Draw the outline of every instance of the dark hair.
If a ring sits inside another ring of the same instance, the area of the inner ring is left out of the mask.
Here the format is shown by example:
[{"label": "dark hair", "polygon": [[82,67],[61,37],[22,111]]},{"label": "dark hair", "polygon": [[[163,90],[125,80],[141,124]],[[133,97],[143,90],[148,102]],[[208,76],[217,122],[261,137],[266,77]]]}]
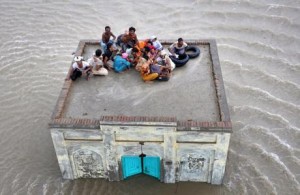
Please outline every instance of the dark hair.
[{"label": "dark hair", "polygon": [[134,27],[130,27],[129,30],[130,31],[134,31],[135,33],[136,29]]},{"label": "dark hair", "polygon": [[147,43],[151,43],[149,44],[153,45],[153,42],[149,40],[148,41]]},{"label": "dark hair", "polygon": [[133,49],[132,47],[132,52],[138,52],[139,50],[138,49],[134,47]]},{"label": "dark hair", "polygon": [[182,38],[178,38],[178,42],[180,42],[184,40]]},{"label": "dark hair", "polygon": [[150,48],[146,46],[145,49],[144,47],[145,52],[149,52],[151,49]]},{"label": "dark hair", "polygon": [[95,52],[95,56],[100,57],[102,53],[101,49],[97,49]]},{"label": "dark hair", "polygon": [[149,56],[145,55],[142,57],[147,60],[149,59]]},{"label": "dark hair", "polygon": [[107,43],[107,49],[108,49],[114,44],[111,43]]},{"label": "dark hair", "polygon": [[106,26],[105,29],[106,30],[108,28],[110,28],[110,26]]}]

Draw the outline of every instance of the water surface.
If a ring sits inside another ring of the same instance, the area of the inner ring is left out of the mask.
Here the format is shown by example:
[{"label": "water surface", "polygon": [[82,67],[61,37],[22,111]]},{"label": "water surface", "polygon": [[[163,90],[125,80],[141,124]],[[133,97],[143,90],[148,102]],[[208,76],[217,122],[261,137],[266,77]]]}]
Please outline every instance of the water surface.
[{"label": "water surface", "polygon": [[[149,0],[141,1],[62,1],[34,0],[25,2],[20,0],[8,1],[2,0],[0,4],[1,11],[0,46],[0,172],[0,194],[145,194],[280,194],[300,194],[300,152],[299,148],[300,132],[300,10],[300,1],[284,0],[237,1],[233,0],[207,1],[178,0],[174,1]],[[185,39],[212,38],[217,40],[220,59],[233,127],[224,182],[223,186],[184,182],[176,184],[162,184],[149,177],[139,176],[123,182],[110,182],[100,179],[90,179],[70,181],[62,179],[47,124],[49,120],[73,56],[70,54],[75,50],[80,39],[99,39],[106,25],[110,25],[114,34],[120,34],[131,26],[136,27],[138,36],[144,38],[156,35],[161,39],[176,39],[181,36]]]}]

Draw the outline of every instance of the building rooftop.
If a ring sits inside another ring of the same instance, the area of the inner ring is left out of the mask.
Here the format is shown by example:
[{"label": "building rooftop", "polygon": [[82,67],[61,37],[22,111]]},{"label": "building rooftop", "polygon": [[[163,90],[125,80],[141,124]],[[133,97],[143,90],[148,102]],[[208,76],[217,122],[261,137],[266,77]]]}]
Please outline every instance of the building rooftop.
[{"label": "building rooftop", "polygon": [[[116,73],[111,70],[107,76],[94,76],[87,81],[85,78],[80,78],[75,81],[66,81],[59,97],[57,105],[52,118],[52,125],[59,121],[54,119],[88,119],[92,121],[103,120],[103,116],[150,117],[162,118],[167,117],[183,122],[230,122],[229,114],[217,51],[216,45],[214,40],[192,40],[186,42],[191,45],[196,45],[200,48],[201,52],[200,56],[194,59],[190,59],[188,63],[183,67],[175,68],[169,81],[165,82],[155,81],[152,83],[146,83],[141,79],[140,75],[135,69],[131,69],[123,73]],[[93,55],[95,50],[100,48],[97,40],[83,40],[79,44],[75,55],[82,55],[86,60]],[[166,48],[174,41],[161,41]],[[71,67],[69,73],[70,75]]]}]

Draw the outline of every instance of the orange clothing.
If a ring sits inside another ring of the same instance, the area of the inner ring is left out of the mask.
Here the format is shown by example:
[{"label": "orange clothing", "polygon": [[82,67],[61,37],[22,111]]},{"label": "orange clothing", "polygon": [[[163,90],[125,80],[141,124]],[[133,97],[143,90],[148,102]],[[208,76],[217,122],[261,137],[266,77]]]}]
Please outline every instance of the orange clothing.
[{"label": "orange clothing", "polygon": [[140,70],[142,79],[145,81],[151,81],[156,79],[159,75],[158,73],[150,73],[149,63],[150,65],[149,61],[147,62],[142,65]]},{"label": "orange clothing", "polygon": [[150,81],[154,80],[159,76],[158,73],[152,73],[148,74],[141,74],[142,79],[145,81]]},{"label": "orange clothing", "polygon": [[142,55],[141,48],[140,48],[137,46],[134,47],[138,49],[137,56],[141,57],[140,56]]},{"label": "orange clothing", "polygon": [[136,66],[140,59],[142,55],[142,53],[140,49],[136,46],[134,47],[139,51],[135,53],[137,54],[136,55],[132,55],[133,58],[131,62],[133,66]]},{"label": "orange clothing", "polygon": [[138,47],[140,48],[138,49],[142,49],[146,47],[149,40],[150,39],[147,39],[143,41],[139,41]]},{"label": "orange clothing", "polygon": [[144,41],[139,41],[138,47],[141,49],[145,47],[147,43]]},{"label": "orange clothing", "polygon": [[135,67],[136,70],[140,72],[142,69],[142,65],[146,63],[147,61],[145,58],[141,57],[140,57],[138,62],[136,66]]}]

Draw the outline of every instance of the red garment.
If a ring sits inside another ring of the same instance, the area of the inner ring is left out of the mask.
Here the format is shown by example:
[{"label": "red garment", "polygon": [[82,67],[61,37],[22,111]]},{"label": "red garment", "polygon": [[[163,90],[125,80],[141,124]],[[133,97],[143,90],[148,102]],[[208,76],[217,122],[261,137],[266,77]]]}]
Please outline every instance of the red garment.
[{"label": "red garment", "polygon": [[155,51],[156,49],[153,45],[149,45],[146,47],[150,48],[150,50],[154,49]]}]

